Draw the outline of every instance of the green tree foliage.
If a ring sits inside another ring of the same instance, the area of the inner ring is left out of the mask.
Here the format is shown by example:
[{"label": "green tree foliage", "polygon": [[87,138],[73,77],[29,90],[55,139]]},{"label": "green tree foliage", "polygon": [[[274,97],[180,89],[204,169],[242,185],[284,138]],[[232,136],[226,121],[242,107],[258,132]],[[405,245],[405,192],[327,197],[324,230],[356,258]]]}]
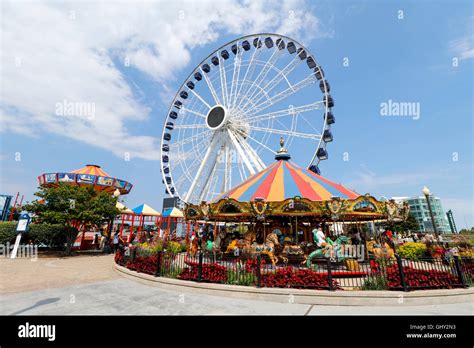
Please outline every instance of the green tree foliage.
[{"label": "green tree foliage", "polygon": [[41,187],[35,194],[39,199],[23,206],[22,209],[34,214],[33,222],[44,224],[58,224],[66,227],[66,235],[67,253],[70,253],[70,249],[77,235],[79,227],[88,228],[95,226],[100,226],[108,222],[121,213],[116,207],[117,199],[108,193],[95,191],[92,187],[84,187],[68,185],[60,185],[57,187]]},{"label": "green tree foliage", "polygon": [[[54,224],[43,223],[39,224],[30,224],[28,232],[24,236],[21,243],[26,243],[29,241],[36,245],[43,245],[49,247],[62,249],[67,242],[68,227],[60,224]],[[11,222],[4,222],[0,223],[0,244],[5,245],[8,243],[13,244],[17,235],[16,229],[18,221],[13,221]]]},{"label": "green tree foliage", "polygon": [[391,222],[387,221],[384,225],[384,228],[392,231],[401,232],[409,232],[407,231],[415,232],[419,232],[420,228],[418,223],[415,217],[411,214],[409,214],[406,221],[400,222]]}]

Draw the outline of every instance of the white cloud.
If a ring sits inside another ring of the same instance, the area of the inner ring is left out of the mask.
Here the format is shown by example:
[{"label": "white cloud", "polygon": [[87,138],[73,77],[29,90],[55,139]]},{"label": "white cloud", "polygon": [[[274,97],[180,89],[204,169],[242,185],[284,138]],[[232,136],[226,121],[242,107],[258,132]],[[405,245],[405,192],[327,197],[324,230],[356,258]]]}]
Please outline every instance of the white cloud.
[{"label": "white cloud", "polygon": [[449,51],[461,60],[469,59],[470,58],[474,58],[474,16],[470,16],[468,23],[468,29],[466,34],[462,37],[452,40],[449,44]]},{"label": "white cloud", "polygon": [[419,173],[415,172],[409,173],[393,173],[382,175],[376,173],[371,170],[365,165],[360,165],[361,169],[354,172],[353,176],[354,178],[347,183],[347,186],[352,187],[358,192],[363,191],[370,192],[376,190],[384,189],[386,195],[389,189],[392,190],[398,187],[405,187],[413,183],[417,183],[425,181],[428,179],[433,177],[434,173]]},{"label": "white cloud", "polygon": [[[150,110],[140,103],[121,72],[124,68],[113,63],[128,58],[131,66],[163,85],[156,95],[169,96],[176,72],[189,65],[193,48],[215,42],[222,33],[239,35],[257,32],[272,31],[301,38],[302,43],[327,34],[321,28],[321,24],[303,1],[291,0],[284,2],[256,1],[226,2],[193,2],[185,1],[136,3],[132,2],[68,3],[3,3],[2,26],[3,41],[0,55],[1,63],[2,89],[0,93],[0,132],[10,132],[33,136],[44,136],[49,133],[57,134],[108,150],[121,157],[128,151],[133,158],[158,159],[158,139],[152,136],[132,134],[127,125],[149,119]],[[55,105],[64,101],[94,104],[95,118],[54,115]]]}]

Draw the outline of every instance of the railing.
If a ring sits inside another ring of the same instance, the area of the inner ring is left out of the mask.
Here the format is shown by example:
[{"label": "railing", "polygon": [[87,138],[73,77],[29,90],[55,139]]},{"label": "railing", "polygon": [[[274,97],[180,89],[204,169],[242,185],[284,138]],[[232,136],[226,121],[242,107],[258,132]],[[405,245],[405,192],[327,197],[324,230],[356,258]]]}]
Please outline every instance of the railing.
[{"label": "railing", "polygon": [[337,261],[326,258],[314,259],[309,268],[299,262],[292,265],[279,264],[275,266],[265,257],[259,255],[252,259],[200,252],[195,255],[187,253],[175,253],[160,251],[150,254],[144,254],[132,248],[128,256],[122,251],[116,253],[116,262],[132,270],[153,275],[157,277],[165,277],[191,281],[261,287],[271,287],[328,290],[402,290],[406,291],[422,289],[458,288],[471,286],[473,279],[474,262],[472,258],[422,258],[416,261],[403,259],[398,256],[392,259],[346,260]]}]

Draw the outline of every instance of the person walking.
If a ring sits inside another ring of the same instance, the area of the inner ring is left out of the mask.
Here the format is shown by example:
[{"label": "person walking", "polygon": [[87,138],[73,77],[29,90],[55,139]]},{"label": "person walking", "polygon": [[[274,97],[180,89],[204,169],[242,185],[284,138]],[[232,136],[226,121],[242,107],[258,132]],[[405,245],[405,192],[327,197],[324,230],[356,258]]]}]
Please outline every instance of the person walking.
[{"label": "person walking", "polygon": [[103,251],[105,246],[106,240],[106,238],[104,234],[102,232],[99,246],[99,249]]},{"label": "person walking", "polygon": [[113,249],[114,253],[118,250],[120,239],[119,233],[117,232],[115,232],[113,239]]},{"label": "person walking", "polygon": [[93,238],[92,245],[93,249],[94,249],[98,250],[99,248],[98,234],[96,233]]}]

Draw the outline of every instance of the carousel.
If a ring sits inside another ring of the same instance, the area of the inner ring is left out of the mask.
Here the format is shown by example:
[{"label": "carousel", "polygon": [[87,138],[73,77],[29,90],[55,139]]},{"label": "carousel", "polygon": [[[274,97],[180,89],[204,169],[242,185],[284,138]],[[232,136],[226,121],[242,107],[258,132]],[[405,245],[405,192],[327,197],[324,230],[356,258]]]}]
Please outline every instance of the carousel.
[{"label": "carousel", "polygon": [[113,177],[104,171],[99,165],[91,164],[87,164],[85,167],[67,172],[46,173],[38,176],[38,181],[40,186],[49,187],[57,187],[62,184],[78,186],[91,187],[96,191],[104,191],[113,194],[117,189],[122,196],[129,193],[133,186],[130,182]]},{"label": "carousel", "polygon": [[198,241],[206,246],[230,255],[247,254],[251,256],[258,254],[265,255],[274,265],[281,261],[286,263],[293,258],[309,266],[314,258],[333,256],[335,251],[345,244],[362,244],[366,246],[365,250],[372,248],[367,243],[366,229],[362,227],[387,220],[402,221],[408,217],[409,209],[407,203],[399,204],[392,200],[380,201],[369,194],[362,195],[342,185],[329,180],[308,169],[302,168],[291,162],[291,157],[284,145],[284,140],[280,139],[280,148],[275,157],[275,162],[262,171],[252,176],[239,185],[222,194],[212,201],[198,204],[187,204],[184,211],[186,220],[197,223],[202,222],[195,238],[192,238],[196,248],[202,248]]},{"label": "carousel", "polygon": [[[95,192],[106,192],[116,197],[130,193],[133,186],[130,182],[111,176],[98,165],[94,164],[86,164],[86,166],[78,169],[65,172],[51,172],[42,174],[38,176],[38,182],[40,187],[58,187],[61,185],[65,185],[87,187],[92,187]],[[74,243],[74,248],[83,249],[90,248],[95,235],[99,231],[89,231],[83,230]],[[122,221],[123,226],[123,218],[133,213],[118,202],[117,208],[121,211]],[[107,230],[111,229],[112,224],[108,225]],[[75,226],[81,230],[82,226]],[[121,229],[120,234],[123,233]]]}]

